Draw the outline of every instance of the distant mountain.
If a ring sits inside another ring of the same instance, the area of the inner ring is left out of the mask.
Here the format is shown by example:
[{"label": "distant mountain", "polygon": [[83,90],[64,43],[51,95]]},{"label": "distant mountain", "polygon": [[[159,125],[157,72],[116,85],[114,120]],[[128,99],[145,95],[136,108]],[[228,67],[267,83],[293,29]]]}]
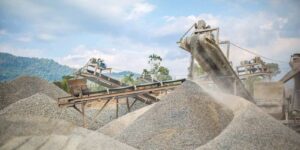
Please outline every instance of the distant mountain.
[{"label": "distant mountain", "polygon": [[8,80],[12,80],[19,76],[36,76],[44,79],[50,81],[54,81],[61,80],[61,77],[65,75],[70,75],[76,70],[67,66],[58,64],[58,63],[53,60],[49,59],[37,58],[22,57],[16,56],[6,53],[1,53],[0,51],[0,82],[6,81]]},{"label": "distant mountain", "polygon": [[120,80],[125,76],[126,76],[132,73],[133,75],[134,73],[134,78],[136,78],[140,76],[140,74],[129,71],[124,71],[120,72],[116,72],[108,73],[104,73],[104,75],[106,75],[112,78]]}]

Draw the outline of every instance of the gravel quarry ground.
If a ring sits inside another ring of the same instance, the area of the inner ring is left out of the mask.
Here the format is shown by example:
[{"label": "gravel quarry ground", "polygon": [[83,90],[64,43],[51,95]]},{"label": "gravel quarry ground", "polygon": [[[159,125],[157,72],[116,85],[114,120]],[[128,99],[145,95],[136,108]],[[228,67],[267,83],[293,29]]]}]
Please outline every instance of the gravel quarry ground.
[{"label": "gravel quarry ground", "polygon": [[82,119],[81,114],[74,109],[63,109],[58,107],[57,102],[48,96],[44,94],[40,93],[38,93],[26,98],[18,101],[8,106],[1,110],[0,111],[0,116],[4,116],[17,115],[29,118],[33,115],[36,116],[44,117],[54,119],[60,119],[68,121],[74,124],[81,125],[82,125]]},{"label": "gravel quarry ground", "polygon": [[33,95],[37,93],[43,93],[54,99],[57,99],[58,97],[67,96],[67,93],[62,90],[53,84],[41,79],[37,77],[33,77],[23,76],[11,81],[10,81],[6,83],[0,83],[0,109],[2,109],[10,104],[11,104],[21,99],[23,99]]},{"label": "gravel quarry ground", "polygon": [[[282,124],[264,112],[253,104],[242,98],[235,96],[204,90],[194,83],[187,80],[182,86],[177,89],[142,115],[114,138],[118,140],[139,149],[228,149],[288,149],[295,150],[300,148],[300,135]],[[203,96],[194,96],[195,94],[208,95],[208,99]],[[201,113],[196,115],[192,113]],[[181,106],[176,104],[182,103]],[[203,110],[198,110],[198,108]],[[196,118],[192,116],[197,116]]]},{"label": "gravel quarry ground", "polygon": [[116,139],[139,149],[194,149],[206,143],[215,137],[229,124],[233,117],[233,112],[219,104],[211,100],[212,98],[203,92],[196,84],[189,82],[185,82],[185,83],[167,96],[148,111],[141,116],[132,124],[116,137]]},{"label": "gravel quarry ground", "polygon": [[[56,119],[60,119],[68,121],[78,126],[83,126],[83,121],[82,116],[79,112],[72,108],[59,108],[57,105],[57,98],[69,95],[53,84],[39,78],[35,77],[20,77],[15,80],[11,81],[7,83],[1,83],[0,86],[1,107],[6,107],[1,109],[0,110],[0,115],[20,115],[26,117],[33,115],[40,116],[48,118]],[[112,120],[116,119],[116,110],[115,103],[112,101],[108,103],[112,107],[106,107],[96,119],[92,125],[91,123],[92,119],[98,111],[98,109],[86,109],[86,119],[89,129],[95,130],[103,126]],[[127,107],[124,99],[120,99],[119,110],[119,116],[124,116],[127,112]],[[131,110],[133,111],[147,105],[139,101],[138,100],[133,106]],[[135,100],[129,98],[130,104]]]},{"label": "gravel quarry ground", "polygon": [[[162,101],[146,107],[142,104],[137,103],[136,111],[126,114],[126,107],[126,103],[120,102],[120,113],[125,115],[115,120],[115,107],[113,102],[97,119],[95,123],[89,127],[95,130],[90,130],[80,127],[82,124],[82,117],[74,108],[62,109],[58,107],[53,95],[52,96],[39,90],[27,92],[29,96],[20,99],[14,99],[12,103],[0,111],[0,149],[93,149],[205,149],[284,149],[295,150],[300,148],[300,135],[282,124],[264,112],[253,104],[240,97],[221,93],[221,92],[208,90],[190,81],[187,81],[172,92],[162,98]],[[87,110],[88,122],[97,110]],[[55,86],[53,91],[58,91]],[[47,91],[51,93],[60,93],[56,92]]]},{"label": "gravel quarry ground", "polygon": [[97,130],[98,131],[102,133],[111,137],[113,137],[119,134],[130,125],[137,119],[151,108],[155,105],[155,103],[150,105],[149,105],[132,112],[129,113],[117,119],[110,122],[104,126]]},{"label": "gravel quarry ground", "polygon": [[93,149],[110,150],[116,150],[121,149],[130,150],[135,149],[122,143],[102,134],[83,128],[75,126],[72,124],[65,121],[40,117],[33,116],[29,118],[26,118],[18,116],[13,116],[5,117],[1,116],[0,119],[1,123],[0,128],[0,150],[7,150],[24,149],[29,150],[34,149],[52,150],[56,149],[71,150],[77,149],[78,150],[89,150]]}]

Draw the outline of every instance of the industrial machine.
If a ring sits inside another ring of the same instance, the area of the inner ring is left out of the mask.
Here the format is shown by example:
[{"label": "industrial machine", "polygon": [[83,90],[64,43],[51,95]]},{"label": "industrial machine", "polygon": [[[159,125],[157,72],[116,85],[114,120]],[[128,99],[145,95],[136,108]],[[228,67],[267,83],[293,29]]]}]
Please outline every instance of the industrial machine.
[{"label": "industrial machine", "polygon": [[78,71],[80,72],[91,73],[95,75],[97,75],[95,74],[101,75],[103,71],[107,71],[111,72],[112,68],[107,68],[106,64],[105,64],[103,59],[99,58],[91,58],[84,67],[83,67]]},{"label": "industrial machine", "polygon": [[296,53],[291,56],[290,63],[289,62],[291,69],[280,81],[286,85],[286,96],[287,100],[286,107],[286,119],[300,120],[300,53]]},{"label": "industrial machine", "polygon": [[73,80],[68,80],[68,82],[67,83],[70,90],[70,92],[73,96],[78,97],[82,97],[83,95],[87,95],[89,94],[89,90],[86,83],[87,82],[86,79],[71,79]]},{"label": "industrial machine", "polygon": [[[218,44],[227,44],[230,42],[219,42],[218,36],[219,32],[219,28],[212,28],[206,24],[203,20],[200,20],[189,29],[178,42],[179,46],[190,53],[191,53],[191,67],[192,69],[194,64],[193,60],[195,59],[202,68],[220,89],[228,93],[238,95],[254,103],[263,110],[278,119],[284,119],[298,121],[298,124],[294,124],[292,125],[300,127],[300,54],[298,53],[291,56],[290,65],[292,69],[279,81],[275,81],[270,82],[272,72],[260,57],[256,57],[252,60],[248,61],[244,61],[237,67],[235,72],[230,63],[226,58],[220,48]],[[269,82],[260,82],[254,83],[254,95],[251,95],[247,89],[244,86],[241,80],[252,76],[260,76],[269,78]],[[285,87],[289,81],[293,83],[288,85],[292,90],[287,91]],[[229,46],[227,46],[227,58],[229,57]],[[192,29],[194,29],[190,35],[186,36]]]},{"label": "industrial machine", "polygon": [[[155,96],[158,94],[166,93],[171,90],[182,84],[186,80],[184,79],[165,81],[155,81],[151,83],[129,86],[117,80],[103,74],[103,71],[107,70],[111,71],[111,68],[107,68],[102,59],[91,58],[86,65],[78,70],[75,74],[75,79],[69,80],[68,82],[68,86],[70,89],[70,95],[65,97],[58,98],[58,106],[66,108],[67,107],[72,107],[83,115],[83,126],[86,127],[87,126],[85,114],[85,109],[87,105],[95,102],[99,102],[103,101],[105,102],[95,115],[93,120],[97,117],[106,106],[108,102],[113,101],[116,103],[116,117],[118,117],[119,103],[119,99],[124,98],[126,99],[127,111],[130,112],[130,110],[136,101],[140,101],[146,104],[151,104],[160,100]],[[105,90],[94,91],[90,91],[87,84],[87,80],[93,82],[105,87]],[[134,101],[129,105],[129,98],[134,99]],[[81,105],[81,109],[77,107]]]},{"label": "industrial machine", "polygon": [[[191,29],[194,28],[194,30],[190,36],[185,37],[185,34],[178,43],[180,47],[187,51],[191,53],[192,59],[196,59],[198,63],[202,68],[211,78],[218,86],[220,88],[225,92],[241,96],[250,101],[253,101],[253,99],[249,92],[247,91],[242,82],[237,75],[224,55],[219,46],[219,38],[218,40],[219,28],[212,28],[206,24],[202,19],[198,23],[194,24]],[[216,34],[212,33],[216,30]],[[186,32],[187,33],[190,31]]]},{"label": "industrial machine", "polygon": [[270,81],[272,73],[268,67],[267,67],[265,62],[259,57],[256,57],[249,61],[241,61],[240,65],[236,67],[236,70],[237,74],[241,80],[246,79],[249,77],[258,76],[265,78],[267,77]]}]

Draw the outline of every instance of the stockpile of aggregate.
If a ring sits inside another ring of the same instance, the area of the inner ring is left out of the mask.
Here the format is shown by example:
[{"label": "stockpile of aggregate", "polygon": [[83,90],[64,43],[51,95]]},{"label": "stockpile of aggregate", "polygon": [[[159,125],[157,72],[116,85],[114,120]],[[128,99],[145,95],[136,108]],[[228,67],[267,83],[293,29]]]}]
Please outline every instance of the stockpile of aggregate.
[{"label": "stockpile of aggregate", "polygon": [[[110,101],[107,105],[96,118],[96,119],[94,123],[91,123],[93,119],[89,120],[89,129],[96,130],[100,128],[114,120],[117,119],[116,114],[116,101]],[[127,108],[126,99],[119,99],[119,104],[118,117],[122,117],[122,116],[127,114],[128,112]],[[142,108],[148,105],[140,101],[136,101],[132,107],[131,107],[130,111],[134,111]],[[87,109],[87,114],[92,118],[97,114],[101,106],[99,108],[95,109]],[[130,98],[129,99],[129,104],[132,104],[134,101],[134,99]]]},{"label": "stockpile of aggregate", "polygon": [[[300,148],[300,135],[282,124],[269,115],[264,112],[256,106],[243,98],[214,91],[212,92],[200,87],[196,84],[190,81],[186,82],[155,105],[139,117],[132,123],[124,129],[111,136],[120,141],[139,149],[209,149],[262,149],[287,149],[295,150]],[[105,126],[98,131],[103,132]],[[128,117],[126,115],[122,117]],[[117,122],[118,120],[113,121]]]},{"label": "stockpile of aggregate", "polygon": [[0,116],[0,149],[10,150],[17,149],[42,149],[46,150],[59,149],[76,149],[80,150],[97,149],[109,150],[130,149],[135,149],[127,145],[119,142],[113,139],[102,134],[79,127],[75,126],[72,124],[62,120],[52,119],[34,116],[32,116],[29,118],[17,116]]},{"label": "stockpile of aggregate", "polygon": [[[81,114],[73,108],[69,107],[70,108],[59,108],[56,101],[50,97],[42,93],[38,93],[26,98],[18,101],[6,107],[0,111],[0,115],[16,115],[28,117],[33,115],[38,116],[49,118],[53,118],[65,120],[73,123],[78,126],[83,126],[83,119]],[[108,107],[103,109],[99,116],[95,119],[94,123],[91,123],[93,118],[98,111],[98,109],[86,109],[86,121],[89,129],[95,130],[103,126],[112,120],[116,119],[116,107]],[[123,103],[119,105],[119,117],[127,113],[127,105]],[[139,108],[146,105],[140,102],[136,102],[133,106],[132,111]],[[130,103],[134,102],[130,99]],[[109,102],[112,103],[114,102]]]},{"label": "stockpile of aggregate", "polygon": [[39,116],[35,116],[33,115],[29,117],[14,115],[1,115],[0,118],[0,146],[2,145],[10,139],[14,137],[22,136],[37,135],[49,135],[53,133],[56,134],[65,135],[69,134],[75,130],[78,127],[73,124],[64,120],[52,119]]},{"label": "stockpile of aggregate", "polygon": [[171,93],[165,97],[161,101],[157,103],[129,126],[121,133],[114,137],[118,140],[139,149],[194,149],[208,142],[221,133],[224,128],[229,124],[233,117],[233,112],[226,107],[212,100],[212,97],[203,92],[199,86],[192,82],[187,81],[177,88]]},{"label": "stockpile of aggregate", "polygon": [[48,81],[35,77],[22,76],[12,81],[10,81],[6,83],[0,83],[0,109],[1,109],[21,99],[26,98],[37,93],[43,93],[56,100],[59,97],[65,96],[68,94],[53,84],[48,82]]},{"label": "stockpile of aggregate", "polygon": [[230,124],[215,138],[204,145],[199,147],[197,150],[207,149],[208,150],[213,149],[217,149],[221,150],[226,149],[267,149],[281,149],[298,150],[300,147],[300,135],[269,115],[253,104],[242,98],[232,95],[210,92],[215,95],[215,100],[225,105],[229,108],[234,111],[234,117]]},{"label": "stockpile of aggregate", "polygon": [[32,116],[39,116],[54,119],[60,119],[65,120],[77,125],[82,125],[83,120],[82,119],[81,114],[74,109],[69,109],[59,108],[56,101],[54,100],[50,97],[42,93],[38,93],[26,98],[18,101],[8,106],[1,110],[0,111],[0,116],[5,116],[16,115],[25,117],[29,118]]},{"label": "stockpile of aggregate", "polygon": [[[28,116],[35,115],[44,117],[49,118],[57,118],[65,120],[73,123],[79,126],[83,125],[82,115],[77,111],[71,107],[67,108],[59,108],[57,104],[57,97],[67,96],[68,94],[53,84],[39,78],[35,77],[20,77],[15,80],[11,81],[7,83],[1,83],[0,87],[1,106],[2,107],[6,106],[8,108],[2,108],[3,110],[0,109],[0,114],[6,115],[15,114],[23,116]],[[91,123],[92,119],[98,111],[98,109],[92,109],[86,108],[86,120],[89,129],[93,129],[94,130],[99,128],[111,121],[116,119],[116,113],[115,100],[108,103],[113,106],[104,108],[100,115],[96,118],[94,123]],[[119,117],[127,113],[127,106],[124,99],[120,99],[119,110]],[[140,108],[145,106],[145,104],[137,100],[131,109],[133,111]],[[131,105],[133,103],[134,99],[129,99]],[[80,108],[82,106],[77,106]]]},{"label": "stockpile of aggregate", "polygon": [[0,149],[9,150],[14,150],[18,149],[23,150],[32,150],[38,149],[47,150],[55,150],[59,149],[66,150],[98,150],[96,149],[103,150],[136,150],[136,149],[113,139],[100,133],[96,133],[90,132],[92,133],[88,133],[84,135],[71,134],[73,135],[64,135],[54,134],[46,136],[21,136],[10,139],[9,141],[2,146],[0,146]]},{"label": "stockpile of aggregate", "polygon": [[97,130],[98,131],[102,133],[111,137],[113,137],[119,134],[125,129],[129,126],[138,118],[146,112],[155,105],[155,103],[150,105],[149,105],[134,111],[127,114],[121,117],[110,122]]}]

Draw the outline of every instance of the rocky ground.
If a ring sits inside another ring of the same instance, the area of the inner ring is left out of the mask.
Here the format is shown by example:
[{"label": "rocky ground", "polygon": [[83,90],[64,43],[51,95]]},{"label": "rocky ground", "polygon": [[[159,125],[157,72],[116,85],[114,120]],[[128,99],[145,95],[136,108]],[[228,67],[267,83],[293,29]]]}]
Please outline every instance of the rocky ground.
[{"label": "rocky ground", "polygon": [[126,105],[122,100],[120,103],[120,118],[115,119],[115,103],[112,102],[96,120],[95,124],[89,124],[93,116],[97,110],[87,110],[87,117],[89,129],[82,128],[82,117],[78,112],[73,109],[65,109],[57,107],[56,98],[67,94],[56,86],[41,79],[30,77],[22,77],[14,81],[0,85],[1,89],[0,97],[1,96],[0,125],[0,149],[295,149],[299,149],[300,145],[300,135],[285,126],[264,112],[253,104],[242,98],[214,91],[210,91],[190,81],[186,81],[183,85],[179,87],[174,91],[163,97],[161,101],[146,107],[144,103],[137,103],[132,112],[127,114]]}]

